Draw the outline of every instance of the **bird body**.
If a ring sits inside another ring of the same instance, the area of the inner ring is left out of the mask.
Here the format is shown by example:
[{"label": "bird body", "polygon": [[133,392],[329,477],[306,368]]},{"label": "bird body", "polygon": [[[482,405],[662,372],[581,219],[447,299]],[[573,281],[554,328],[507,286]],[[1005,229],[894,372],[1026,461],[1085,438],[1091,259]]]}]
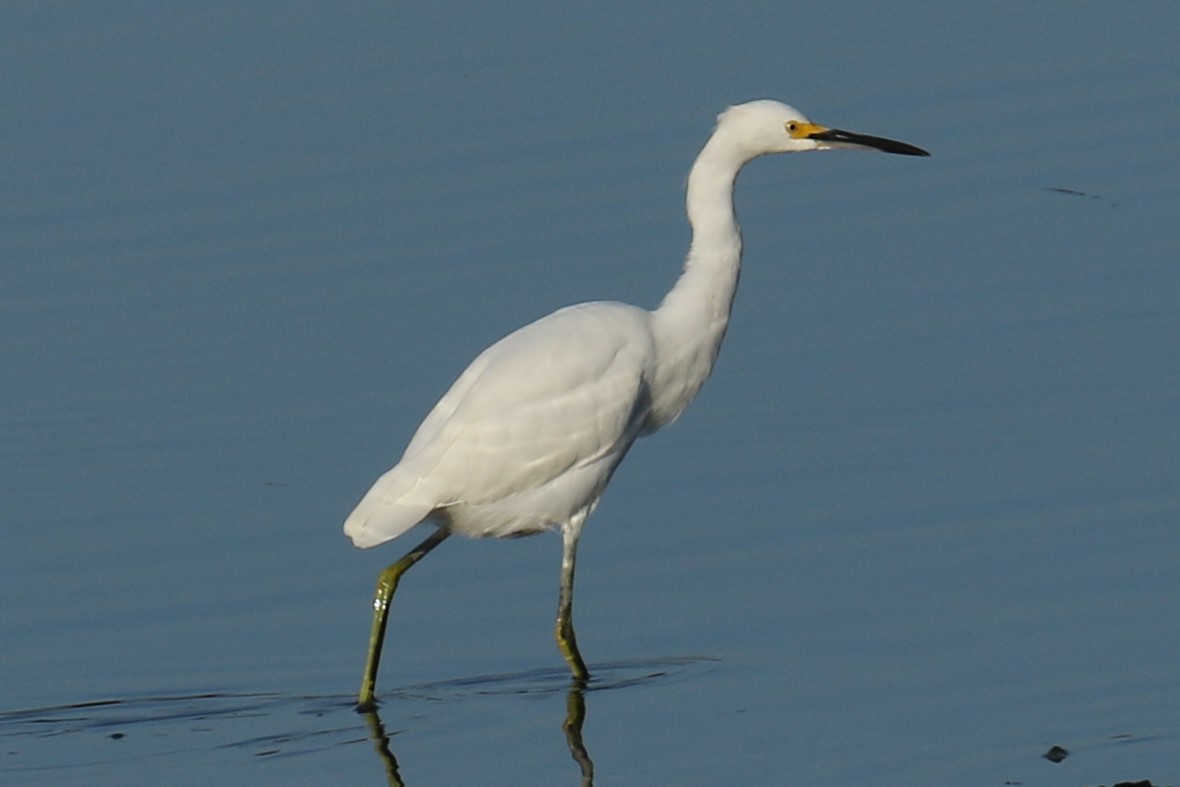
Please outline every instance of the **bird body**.
[{"label": "bird body", "polygon": [[651,386],[656,366],[650,312],[621,303],[593,302],[564,308],[506,336],[479,355],[426,417],[397,465],[378,480],[346,522],[345,530],[358,546],[369,547],[396,537],[429,515],[452,532],[475,537],[522,536],[562,526],[594,508],[611,475],[637,436],[651,428]]},{"label": "bird body", "polygon": [[504,337],[478,356],[429,413],[409,443],[400,461],[377,480],[346,521],[344,530],[357,547],[372,547],[401,535],[421,521],[432,521],[438,531],[384,572],[380,578],[360,707],[370,707],[390,599],[402,573],[450,534],[512,538],[557,528],[563,535],[562,576],[556,639],[578,681],[589,677],[574,640],[571,615],[574,565],[581,528],[599,501],[611,477],[635,440],[677,419],[712,372],[727,327],[740,272],[742,242],[733,207],[733,189],[739,171],[749,160],[765,154],[843,147],[865,147],[910,155],[929,155],[907,144],[812,125],[797,109],[763,99],[731,107],[719,116],[715,131],[696,159],[687,181],[686,208],[693,235],[681,276],[654,311],[616,302],[591,302],[563,308]]}]

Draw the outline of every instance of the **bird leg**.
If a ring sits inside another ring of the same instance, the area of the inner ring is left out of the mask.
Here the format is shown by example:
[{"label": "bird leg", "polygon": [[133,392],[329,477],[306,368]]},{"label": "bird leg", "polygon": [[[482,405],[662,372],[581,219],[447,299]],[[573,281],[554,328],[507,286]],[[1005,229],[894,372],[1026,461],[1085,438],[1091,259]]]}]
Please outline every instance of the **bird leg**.
[{"label": "bird leg", "polygon": [[382,571],[378,579],[373,604],[374,612],[367,659],[356,709],[361,712],[369,712],[375,708],[374,688],[388,619],[390,603],[402,575],[430,551],[449,536],[449,531],[440,528],[400,559]]},{"label": "bird leg", "polygon": [[589,677],[589,672],[578,649],[572,619],[572,602],[576,555],[580,526],[563,531],[563,553],[561,582],[558,611],[555,630],[558,646],[578,683],[585,683]]}]

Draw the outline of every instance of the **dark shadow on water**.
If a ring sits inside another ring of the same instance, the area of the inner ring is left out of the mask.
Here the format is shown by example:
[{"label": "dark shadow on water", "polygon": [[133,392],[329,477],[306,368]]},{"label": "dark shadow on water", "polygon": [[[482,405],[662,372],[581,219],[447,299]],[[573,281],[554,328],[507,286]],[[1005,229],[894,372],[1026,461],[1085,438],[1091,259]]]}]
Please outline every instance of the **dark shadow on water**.
[{"label": "dark shadow on water", "polygon": [[[458,701],[474,696],[505,695],[540,695],[566,692],[570,687],[571,681],[569,669],[564,666],[512,673],[492,674],[407,686],[378,696],[379,703],[390,706],[399,699],[427,699],[437,701]],[[717,664],[718,659],[697,656],[641,661],[620,661],[593,665],[591,678],[583,690],[588,693],[621,689],[696,674]]]},{"label": "dark shadow on water", "polygon": [[[379,695],[379,710],[357,715],[354,695],[305,696],[270,693],[215,693],[136,697],[0,712],[0,783],[21,773],[30,781],[39,773],[92,773],[95,768],[130,771],[160,758],[248,757],[255,762],[337,752],[343,747],[370,744],[376,750],[390,785],[403,785],[395,752],[396,737],[414,728],[408,717],[417,721],[437,713],[439,705],[477,702],[483,697],[527,697],[564,696],[564,707],[555,713],[554,724],[561,726],[584,786],[593,784],[593,763],[581,733],[587,712],[587,698],[598,692],[628,689],[675,680],[690,680],[714,669],[717,661],[703,656],[592,665],[593,678],[583,687],[573,685],[565,667],[504,674],[495,674],[403,687]],[[388,733],[385,720],[398,718],[399,729]]]}]

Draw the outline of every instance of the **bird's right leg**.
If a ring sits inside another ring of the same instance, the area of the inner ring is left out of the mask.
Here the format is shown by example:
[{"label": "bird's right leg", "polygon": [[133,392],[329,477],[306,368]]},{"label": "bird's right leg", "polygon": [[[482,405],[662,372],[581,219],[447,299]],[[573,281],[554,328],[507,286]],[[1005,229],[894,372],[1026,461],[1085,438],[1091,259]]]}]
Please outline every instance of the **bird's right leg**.
[{"label": "bird's right leg", "polygon": [[396,562],[384,569],[379,576],[373,603],[374,612],[366,664],[358,699],[357,710],[361,712],[369,712],[375,708],[374,688],[388,619],[390,603],[402,575],[430,551],[449,536],[449,530],[440,528]]},{"label": "bird's right leg", "polygon": [[573,674],[574,679],[579,683],[585,683],[589,677],[588,670],[578,648],[572,620],[572,600],[577,548],[581,525],[580,521],[574,526],[563,529],[563,551],[561,581],[558,611],[555,632],[558,645]]}]

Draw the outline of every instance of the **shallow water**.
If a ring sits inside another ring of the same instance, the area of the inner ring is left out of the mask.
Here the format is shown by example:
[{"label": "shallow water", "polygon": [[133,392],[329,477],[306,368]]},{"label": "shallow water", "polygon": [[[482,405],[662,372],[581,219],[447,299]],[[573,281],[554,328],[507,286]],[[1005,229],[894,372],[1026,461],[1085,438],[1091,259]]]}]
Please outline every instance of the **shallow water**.
[{"label": "shallow water", "polygon": [[[1176,5],[1027,4],[1018,9],[898,3],[841,16],[816,6],[464,9],[213,4],[181,10],[108,3],[99,8],[9,4],[0,13],[0,63],[9,76],[0,108],[0,358],[0,516],[6,537],[1,556],[0,780],[31,784],[386,783],[392,761],[405,784],[580,783],[567,732],[572,697],[551,635],[560,548],[555,536],[508,542],[449,541],[407,577],[396,601],[379,687],[381,730],[350,709],[363,657],[373,579],[403,546],[357,553],[338,532],[343,518],[464,364],[490,340],[560,305],[597,297],[654,305],[674,278],[685,245],[682,180],[716,113],[728,103],[765,95],[791,101],[819,122],[906,140],[933,151],[929,160],[845,153],[758,160],[737,189],[747,257],[733,322],[714,378],[680,422],[633,450],[587,529],[579,557],[578,638],[597,680],[586,694],[582,741],[599,783],[1088,784],[1177,783],[1180,509],[1174,458],[1180,445],[1180,265]],[[1054,744],[1072,752],[1058,765],[1040,757]]]},{"label": "shallow water", "polygon": [[[565,667],[514,674],[490,675],[405,687],[386,694],[384,700],[412,721],[391,726],[382,710],[357,715],[353,695],[311,696],[212,693],[203,695],[139,697],[0,713],[0,739],[19,756],[20,765],[6,770],[15,778],[50,783],[76,778],[120,783],[130,774],[148,774],[171,783],[204,783],[210,762],[232,770],[244,781],[303,780],[313,774],[328,781],[338,769],[384,774],[391,785],[410,782],[417,765],[413,755],[434,738],[454,734],[455,718],[511,719],[520,732],[532,734],[548,719],[546,712],[564,702],[563,732],[572,775],[590,780],[594,777],[594,761],[583,740],[587,705],[602,692],[660,690],[706,676],[715,667],[712,659],[673,659],[661,661],[599,665],[594,681],[584,689],[571,688]],[[540,744],[505,772],[491,761],[482,784],[549,778],[552,755],[561,749]],[[457,768],[448,776],[445,767],[434,778],[470,779],[471,773]],[[508,733],[507,726],[496,721],[497,737]]]}]

